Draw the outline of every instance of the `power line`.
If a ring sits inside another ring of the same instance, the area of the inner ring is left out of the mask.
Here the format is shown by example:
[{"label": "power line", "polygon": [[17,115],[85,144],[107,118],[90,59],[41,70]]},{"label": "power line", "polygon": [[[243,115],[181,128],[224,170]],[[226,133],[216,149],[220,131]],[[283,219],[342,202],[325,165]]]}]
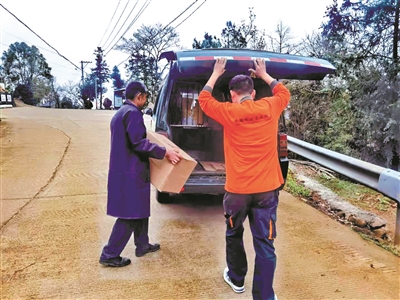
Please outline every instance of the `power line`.
[{"label": "power line", "polygon": [[[201,4],[187,17],[180,23],[176,26],[170,30],[167,30],[163,36],[162,35],[161,39],[164,37],[173,30],[175,29],[183,23],[199,9],[207,0],[204,0],[202,4]],[[163,31],[171,24],[176,20],[194,5],[198,0],[196,0],[181,13],[164,27],[162,31],[158,33],[159,35]],[[117,65],[118,66],[119,66],[127,61],[130,57],[130,54],[126,59]],[[152,39],[156,37],[156,35],[155,35],[150,38]]]},{"label": "power line", "polygon": [[[17,39],[22,41],[23,42],[27,42],[31,44],[37,48],[39,48],[52,54],[59,55],[55,52],[36,45],[30,41],[27,40],[17,36],[11,33],[4,30],[3,31],[3,32],[13,36],[17,38]],[[46,58],[46,62],[48,62],[57,65],[61,67],[67,68],[71,68],[71,66],[67,65],[62,65],[58,63],[56,63]],[[7,47],[10,47],[11,44],[6,44],[3,43],[1,44]],[[75,72],[77,70],[75,66],[74,67]],[[88,74],[87,72],[84,73]],[[52,68],[54,68],[53,66]]]},{"label": "power line", "polygon": [[127,61],[130,57],[130,56],[129,54],[128,58],[127,58],[123,61],[116,66],[119,66]]},{"label": "power line", "polygon": [[125,31],[121,36],[114,44],[106,53],[105,55],[107,55],[123,37],[126,33],[138,19],[147,8],[151,2],[151,0],[149,1],[146,0],[145,4],[142,6],[140,10],[132,21],[131,23]]},{"label": "power line", "polygon": [[[71,68],[71,66],[63,65],[60,64],[47,59],[46,58],[46,62],[50,63],[66,68]],[[51,53],[56,54],[56,53],[46,49],[33,45],[34,46],[38,48],[42,48],[40,49],[45,50]],[[7,44],[1,43],[2,45],[7,47],[9,48],[11,44]],[[76,70],[75,66],[74,69]]]},{"label": "power line", "polygon": [[74,66],[79,69],[79,67],[77,66],[69,60],[64,56],[60,54],[58,50],[53,47],[49,44],[28,26],[12,13],[0,3],[0,7],[1,6],[9,13],[15,18],[22,24],[26,27],[33,33],[38,37],[51,48],[57,52],[57,54],[66,60]]},{"label": "power line", "polygon": [[[48,62],[49,67],[51,67],[53,69],[58,68],[57,66],[62,67],[65,73],[66,72],[74,72],[78,71],[74,66],[74,70],[68,68],[71,68],[71,66],[62,65],[60,64],[47,59],[46,58],[46,62]],[[0,43],[4,46],[8,47],[11,45],[9,44]],[[65,70],[67,68],[70,70]],[[51,51],[49,52],[54,53],[56,52],[51,52]],[[44,50],[46,50],[45,48]],[[48,49],[47,51],[49,51]],[[55,64],[56,66],[54,66]]]},{"label": "power line", "polygon": [[[62,67],[62,71],[63,73],[76,74],[76,72],[80,71],[82,71],[73,66],[73,70],[71,65],[62,65],[53,61],[46,59],[46,63],[47,61],[49,66],[52,70],[61,69]],[[34,46],[40,48],[49,52],[56,55],[58,54],[54,52],[43,48],[38,46]],[[4,46],[8,47],[12,44],[8,44],[0,43]],[[85,71],[86,75],[88,75],[90,74]],[[20,39],[22,38],[16,37]]]},{"label": "power line", "polygon": [[[160,34],[171,24],[187,11],[197,2],[199,1],[197,0],[196,0],[190,5],[181,13],[165,26],[164,27],[159,34]],[[197,7],[195,11],[194,11],[185,19],[175,27],[170,29],[171,30],[167,30],[163,36],[162,35],[161,39],[163,38],[169,33],[173,30],[174,30],[185,21],[204,4],[207,0],[203,0],[205,1],[198,7]],[[155,35],[150,38],[152,39],[156,37],[156,35]]]},{"label": "power line", "polygon": [[114,31],[120,20],[125,11],[125,10],[128,5],[130,1],[131,0],[128,0],[128,1],[123,10],[113,29],[112,30],[105,43],[104,43],[102,48],[104,49],[106,44],[107,44],[108,41]]},{"label": "power line", "polygon": [[[124,10],[119,18],[112,31],[103,45],[103,51],[107,51],[104,55],[105,57],[126,33],[132,26],[135,22],[140,16],[147,7],[150,4],[151,0],[150,1],[147,5],[145,3],[136,15],[135,17],[128,27],[122,35],[118,40],[118,41],[114,43],[114,44],[108,52],[107,49],[110,46],[105,47],[105,46],[107,43],[118,24],[128,4],[128,2],[125,6]],[[121,31],[122,28],[126,22],[129,17],[130,16],[128,16],[123,25],[121,26],[119,31],[117,32]],[[135,7],[134,7],[129,15],[132,13],[133,10],[136,6],[138,2],[137,0]],[[113,40],[117,37],[118,33],[117,33],[112,40]],[[110,42],[109,45],[113,43],[111,42]],[[128,0],[129,3],[130,0]],[[147,3],[148,0],[146,0]],[[145,7],[144,7],[145,5],[147,6]]]},{"label": "power line", "polygon": [[[164,38],[167,34],[171,32],[181,25],[183,23],[199,9],[207,0],[204,0],[192,13],[181,22],[177,25],[169,30],[169,31],[167,30],[163,36],[160,39]],[[184,12],[179,15],[181,15],[189,9],[197,0],[193,3],[187,8]],[[168,27],[168,25],[164,27],[164,29]],[[168,23],[170,24],[173,22]],[[175,20],[177,19],[176,17]]]},{"label": "power line", "polygon": [[144,4],[141,9],[135,17],[134,20],[133,20],[125,31],[120,38],[115,44],[124,36],[138,19],[143,13],[147,8],[151,2],[153,0],[149,0],[146,6],[144,8]]},{"label": "power line", "polygon": [[[57,72],[62,71],[62,73],[67,74],[67,73],[69,74],[73,74],[77,76],[78,76],[79,73],[77,73],[81,71],[74,68],[74,70],[73,70],[69,68],[65,68],[65,66],[52,66],[52,71],[53,71]],[[56,77],[55,74],[54,76]]]},{"label": "power line", "polygon": [[175,26],[174,30],[175,29],[178,27],[184,22],[198,10],[207,0],[203,0],[205,1],[199,6],[186,18],[180,23],[176,26]]},{"label": "power line", "polygon": [[115,15],[117,10],[118,10],[119,5],[121,1],[122,0],[119,0],[119,1],[113,15],[107,28],[103,35],[103,36],[98,44],[99,45],[100,45],[102,41],[110,26]]},{"label": "power line", "polygon": [[[126,22],[131,15],[137,4],[138,4],[139,0],[137,0],[134,7],[132,9],[129,14],[126,18],[124,22],[124,24],[122,24],[122,25],[119,29],[117,33],[116,33],[109,46],[110,46],[118,35],[118,34],[124,26]],[[115,45],[111,46],[111,49],[114,48],[114,47],[118,41],[122,38],[120,38],[113,44]],[[142,8],[144,6],[143,4]],[[137,14],[136,15],[137,17]]]},{"label": "power line", "polygon": [[125,20],[111,42],[110,41],[110,45],[112,44],[114,40],[118,35],[121,30],[132,13],[135,8],[136,8],[137,4],[140,1],[138,0],[137,0],[134,6]]},{"label": "power line", "polygon": [[3,32],[13,36],[20,40],[20,41],[27,42],[35,46],[36,47],[53,54],[56,54],[57,56],[57,53],[53,51],[49,50],[39,46],[34,45],[34,43],[31,43],[33,42],[26,40],[28,39],[24,39],[13,34],[4,30],[3,31]]},{"label": "power line", "polygon": [[183,14],[193,6],[198,0],[196,0],[188,7],[180,14],[169,23],[162,29],[164,30],[171,24],[176,20]]}]

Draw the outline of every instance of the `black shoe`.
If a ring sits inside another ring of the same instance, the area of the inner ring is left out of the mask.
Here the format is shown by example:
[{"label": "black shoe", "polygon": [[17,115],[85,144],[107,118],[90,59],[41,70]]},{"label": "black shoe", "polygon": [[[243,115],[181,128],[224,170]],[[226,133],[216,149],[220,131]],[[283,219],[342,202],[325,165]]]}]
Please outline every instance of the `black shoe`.
[{"label": "black shoe", "polygon": [[119,255],[119,257],[107,259],[101,259],[99,260],[100,264],[105,265],[103,266],[118,267],[123,267],[129,265],[131,262],[132,261],[128,258],[120,257]]},{"label": "black shoe", "polygon": [[160,249],[160,245],[158,244],[153,244],[155,245],[149,244],[146,247],[142,248],[137,248],[135,252],[136,256],[139,257],[146,255],[147,253],[154,252],[158,251]]}]

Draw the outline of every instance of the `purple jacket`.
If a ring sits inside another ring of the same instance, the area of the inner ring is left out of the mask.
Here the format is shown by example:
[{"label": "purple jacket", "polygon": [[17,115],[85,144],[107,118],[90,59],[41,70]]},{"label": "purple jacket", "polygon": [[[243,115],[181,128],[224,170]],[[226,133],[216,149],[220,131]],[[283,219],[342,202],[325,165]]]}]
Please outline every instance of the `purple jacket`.
[{"label": "purple jacket", "polygon": [[146,129],[144,124],[142,111],[129,101],[125,101],[120,109],[116,112],[111,121],[110,127],[111,131],[111,143],[108,182],[107,214],[115,217],[127,219],[148,218],[150,215],[150,180],[149,157],[159,159],[163,159],[166,153],[166,149],[150,142],[147,138]]}]

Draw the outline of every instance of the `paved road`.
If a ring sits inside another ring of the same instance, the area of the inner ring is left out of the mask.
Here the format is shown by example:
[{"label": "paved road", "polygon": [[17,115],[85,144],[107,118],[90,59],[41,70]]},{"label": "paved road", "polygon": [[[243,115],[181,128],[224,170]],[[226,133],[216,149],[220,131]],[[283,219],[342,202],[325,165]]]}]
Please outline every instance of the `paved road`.
[{"label": "paved road", "polygon": [[[105,215],[109,138],[108,125],[114,111],[55,110],[26,107],[18,107],[1,111],[1,227],[1,299],[251,299],[251,289],[254,255],[249,227],[245,228],[245,245],[248,253],[249,271],[245,285],[246,293],[235,295],[222,279],[222,271],[225,266],[224,255],[224,222],[221,198],[208,196],[196,197],[177,197],[174,204],[160,205],[152,197],[152,216],[150,220],[150,241],[160,242],[162,250],[141,258],[134,257],[134,243],[129,243],[123,254],[132,259],[132,265],[119,269],[106,268],[98,264],[99,254],[109,235],[114,219]],[[355,233],[283,191],[278,211],[278,236],[276,243],[278,258],[275,288],[280,299],[399,299],[399,259],[374,245],[365,241]]]}]

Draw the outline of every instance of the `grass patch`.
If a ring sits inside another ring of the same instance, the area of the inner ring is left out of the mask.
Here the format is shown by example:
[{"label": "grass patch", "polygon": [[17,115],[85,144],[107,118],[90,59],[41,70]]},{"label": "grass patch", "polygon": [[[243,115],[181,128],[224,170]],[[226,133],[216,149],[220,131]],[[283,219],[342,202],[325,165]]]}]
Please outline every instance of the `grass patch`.
[{"label": "grass patch", "polygon": [[367,240],[368,241],[372,242],[378,246],[395,255],[399,257],[400,257],[400,249],[395,246],[392,244],[383,244],[370,237],[367,235],[360,233],[359,233],[363,239]]},{"label": "grass patch", "polygon": [[333,191],[342,198],[347,200],[351,203],[364,208],[372,207],[378,210],[383,211],[387,211],[390,207],[392,203],[392,200],[373,190],[369,188],[359,184],[337,178],[329,178],[326,176],[323,175],[315,177],[319,182]]},{"label": "grass patch", "polygon": [[284,189],[286,191],[294,196],[299,197],[306,197],[306,198],[311,196],[311,191],[305,187],[300,183],[296,180],[291,170],[289,170],[287,175],[286,182]]}]

